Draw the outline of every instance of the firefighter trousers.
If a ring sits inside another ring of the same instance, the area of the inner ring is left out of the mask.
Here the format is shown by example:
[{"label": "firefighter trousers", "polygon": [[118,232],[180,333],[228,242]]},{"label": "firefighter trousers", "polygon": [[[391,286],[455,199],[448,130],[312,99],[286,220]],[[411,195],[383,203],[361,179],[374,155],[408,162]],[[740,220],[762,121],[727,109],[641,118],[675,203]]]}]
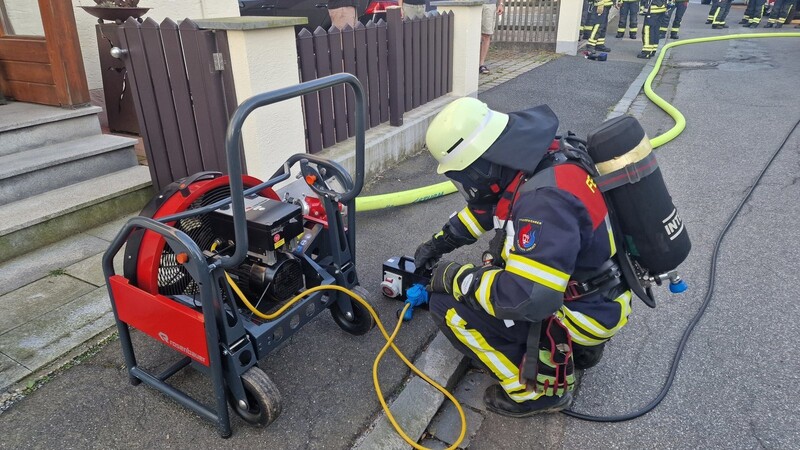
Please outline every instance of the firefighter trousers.
[{"label": "firefighter trousers", "polygon": [[639,1],[635,0],[636,1],[623,1],[619,10],[619,19],[617,33],[623,33],[626,31],[626,21],[632,35],[637,32],[638,23]]},{"label": "firefighter trousers", "polygon": [[712,3],[708,18],[712,23],[712,25],[725,25],[725,21],[728,14],[731,6],[732,0],[713,0]]},{"label": "firefighter trousers", "polygon": [[775,0],[769,18],[769,23],[778,24],[783,24],[791,14],[797,7],[797,0]]},{"label": "firefighter trousers", "polygon": [[659,42],[659,28],[661,23],[662,17],[665,13],[649,13],[645,15],[642,33],[642,40],[643,44],[642,51],[644,53],[653,53],[657,51]]},{"label": "firefighter trousers", "polygon": [[660,33],[663,34],[670,31],[670,20],[674,14],[674,18],[672,22],[671,31],[672,33],[677,34],[679,31],[683,16],[688,6],[688,2],[676,2],[674,7],[669,9],[663,15],[660,26]]},{"label": "firefighter trousers", "polygon": [[580,30],[585,40],[589,38],[588,37],[591,31],[591,26],[589,23],[589,15],[590,7],[589,0],[583,0],[583,4],[582,13],[581,17]]},{"label": "firefighter trousers", "polygon": [[594,47],[595,46],[601,46],[605,45],[605,37],[607,28],[609,11],[611,7],[604,7],[602,13],[598,14],[596,8],[592,8],[588,14],[588,18],[590,29],[590,35],[588,41],[588,46]]},{"label": "firefighter trousers", "polygon": [[[519,368],[527,351],[528,323],[523,321],[504,321],[490,315],[482,310],[474,310],[464,303],[456,301],[450,294],[432,293],[429,306],[432,318],[454,347],[484,368],[497,379],[510,398],[518,402],[536,399],[543,395],[559,395],[555,392],[546,390],[537,393],[533,383],[522,384],[519,379],[520,373]],[[567,326],[573,341],[572,348],[574,361],[578,364],[576,368],[588,368],[598,363],[602,355],[604,344],[625,323],[621,323],[598,341],[584,346],[576,343],[575,339],[581,339],[583,332],[571,330],[577,325]],[[567,313],[562,311],[557,314],[565,325],[569,319],[563,318]],[[541,364],[548,364],[541,352],[538,356]],[[569,378],[574,376],[569,372]],[[623,311],[626,317],[628,312]]]},{"label": "firefighter trousers", "polygon": [[748,18],[750,24],[759,24],[762,18],[764,13],[766,0],[749,0],[747,7],[745,11],[744,16]]}]

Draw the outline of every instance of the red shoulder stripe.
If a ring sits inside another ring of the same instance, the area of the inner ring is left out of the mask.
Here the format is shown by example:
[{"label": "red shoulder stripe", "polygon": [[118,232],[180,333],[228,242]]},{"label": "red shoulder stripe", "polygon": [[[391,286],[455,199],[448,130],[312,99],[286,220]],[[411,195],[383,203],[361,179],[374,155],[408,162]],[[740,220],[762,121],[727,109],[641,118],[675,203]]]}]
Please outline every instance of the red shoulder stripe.
[{"label": "red shoulder stripe", "polygon": [[607,213],[607,208],[602,195],[600,191],[589,174],[577,165],[571,164],[561,164],[554,167],[555,173],[556,184],[558,188],[571,193],[581,200],[588,212],[592,221],[593,229],[596,229],[604,220]]}]

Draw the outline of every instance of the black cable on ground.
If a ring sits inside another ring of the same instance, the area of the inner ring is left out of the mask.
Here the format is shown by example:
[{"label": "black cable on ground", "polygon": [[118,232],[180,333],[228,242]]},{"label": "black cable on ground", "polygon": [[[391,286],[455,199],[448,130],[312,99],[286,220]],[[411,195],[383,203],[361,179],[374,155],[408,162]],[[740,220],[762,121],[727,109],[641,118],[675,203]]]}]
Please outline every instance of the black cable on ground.
[{"label": "black cable on ground", "polygon": [[626,414],[614,416],[594,416],[566,409],[562,413],[578,419],[595,422],[622,422],[639,417],[651,411],[665,398],[673,383],[680,361],[689,338],[695,327],[703,316],[712,298],[714,287],[717,262],[719,250],[722,241],[743,207],[749,199],[754,189],[758,186],[764,175],[792,135],[800,125],[800,119],[798,119],[781,144],[773,154],[760,173],[753,184],[732,214],[717,238],[712,255],[707,292],[698,311],[684,332],[672,361],[669,374],[658,396],[647,405],[639,410]]}]

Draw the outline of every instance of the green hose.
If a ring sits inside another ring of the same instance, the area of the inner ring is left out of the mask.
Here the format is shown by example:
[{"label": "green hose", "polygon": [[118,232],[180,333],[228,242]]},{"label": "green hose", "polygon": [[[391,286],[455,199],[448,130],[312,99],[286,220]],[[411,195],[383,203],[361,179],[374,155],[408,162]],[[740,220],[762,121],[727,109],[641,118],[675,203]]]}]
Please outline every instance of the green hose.
[{"label": "green hose", "polygon": [[454,184],[450,181],[446,181],[441,183],[409,190],[366,197],[356,197],[356,210],[360,212],[387,208],[421,202],[453,193],[457,190]]},{"label": "green hose", "polygon": [[[786,32],[782,33],[766,33],[738,34],[690,39],[670,42],[663,47],[659,53],[655,64],[644,84],[644,92],[651,101],[671,116],[676,123],[670,130],[652,139],[651,141],[653,148],[658,147],[676,138],[686,128],[686,120],[682,113],[655,93],[652,88],[652,83],[659,71],[667,50],[678,46],[736,39],[779,38],[800,37],[800,32]],[[457,190],[451,181],[447,181],[433,185],[400,192],[356,198],[356,211],[368,211],[416,203],[447,195]]]},{"label": "green hose", "polygon": [[659,71],[667,50],[677,46],[709,42],[740,39],[800,37],[800,32],[789,32],[787,33],[766,33],[738,34],[690,39],[670,42],[664,46],[659,53],[653,69],[647,78],[644,85],[644,92],[649,99],[668,114],[675,121],[675,125],[668,131],[656,137],[651,139],[652,147],[658,147],[674,139],[685,129],[686,123],[685,117],[673,106],[657,95],[652,88],[652,82]]}]

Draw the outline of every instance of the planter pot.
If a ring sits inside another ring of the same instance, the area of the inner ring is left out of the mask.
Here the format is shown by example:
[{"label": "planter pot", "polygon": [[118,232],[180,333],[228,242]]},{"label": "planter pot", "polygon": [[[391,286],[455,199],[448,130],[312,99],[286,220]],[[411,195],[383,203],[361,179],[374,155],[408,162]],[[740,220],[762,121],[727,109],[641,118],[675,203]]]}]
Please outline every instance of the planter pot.
[{"label": "planter pot", "polygon": [[91,15],[100,19],[109,21],[122,22],[132,17],[137,19],[146,13],[151,8],[135,7],[125,8],[127,7],[117,7],[79,6],[84,10]]}]

